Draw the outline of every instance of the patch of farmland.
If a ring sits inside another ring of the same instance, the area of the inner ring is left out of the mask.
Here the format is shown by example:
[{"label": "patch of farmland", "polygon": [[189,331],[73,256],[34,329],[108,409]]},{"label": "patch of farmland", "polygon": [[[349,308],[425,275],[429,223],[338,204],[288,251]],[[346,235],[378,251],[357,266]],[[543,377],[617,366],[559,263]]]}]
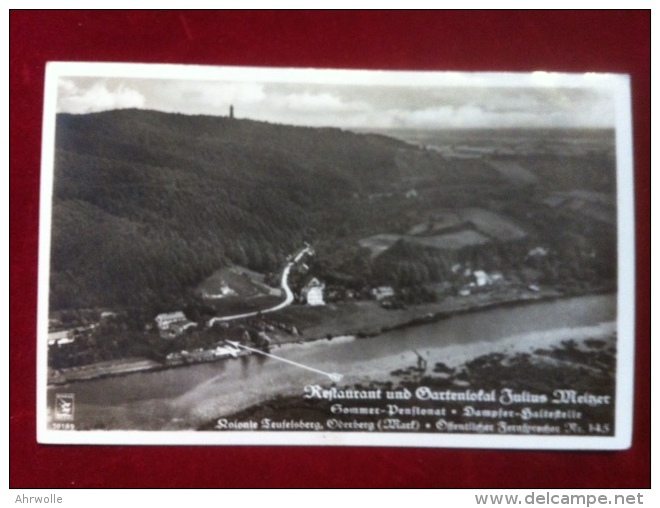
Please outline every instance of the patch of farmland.
[{"label": "patch of farmland", "polygon": [[515,224],[510,220],[500,215],[490,211],[478,208],[469,208],[461,211],[461,215],[464,220],[472,222],[479,231],[484,234],[502,241],[517,240],[526,237],[526,231]]},{"label": "patch of farmland", "polygon": [[271,288],[264,283],[264,275],[239,266],[233,266],[231,267],[225,267],[217,270],[200,284],[197,288],[202,294],[213,295],[220,295],[225,294],[227,299],[231,299],[231,297],[237,297],[241,299],[254,298],[268,295],[276,297],[281,290],[275,288]]},{"label": "patch of farmland", "polygon": [[467,246],[474,245],[481,245],[490,242],[490,238],[476,231],[469,229],[465,229],[460,231],[425,237],[405,237],[405,240],[416,244],[439,249],[451,250],[460,249]]},{"label": "patch of farmland", "polygon": [[553,208],[565,211],[575,212],[599,221],[611,224],[616,224],[616,204],[614,196],[606,193],[576,189],[565,192],[556,192],[543,199],[543,203]]},{"label": "patch of farmland", "polygon": [[516,183],[525,184],[536,184],[538,180],[537,176],[514,161],[506,160],[487,160],[484,161],[496,170],[506,178]]},{"label": "patch of farmland", "polygon": [[567,192],[559,192],[555,194],[576,198],[591,202],[608,206],[616,206],[616,201],[613,195],[605,193],[579,189],[575,189]]},{"label": "patch of farmland", "polygon": [[393,235],[387,234],[377,235],[359,240],[361,246],[370,249],[372,257],[376,257],[391,247],[399,240],[431,248],[451,250],[460,249],[466,246],[475,245],[482,245],[492,240],[487,236],[469,228],[460,230],[436,235],[428,236]]},{"label": "patch of farmland", "polygon": [[614,194],[616,186],[616,167],[614,157],[603,153],[596,153],[588,155],[576,156],[543,155],[517,156],[516,160],[520,162],[522,166],[529,168],[541,181],[544,189],[556,191],[570,191],[576,189],[583,189]]},{"label": "patch of farmland", "polygon": [[283,301],[281,297],[263,295],[250,298],[243,298],[236,296],[230,296],[225,298],[209,300],[206,303],[212,307],[218,316],[227,316],[262,311],[273,307]]},{"label": "patch of farmland", "polygon": [[371,252],[371,256],[375,257],[388,249],[400,239],[405,237],[401,235],[391,234],[381,234],[362,239],[358,242],[361,247],[368,248]]},{"label": "patch of farmland", "polygon": [[616,220],[616,211],[614,207],[610,207],[600,204],[578,199],[569,199],[563,206],[563,208],[576,212],[596,220],[610,224],[615,224]]},{"label": "patch of farmland", "polygon": [[465,225],[465,219],[462,218],[459,213],[447,211],[435,211],[430,214],[427,221],[413,226],[408,232],[409,235],[417,236],[421,235],[425,236],[437,234],[445,230],[452,229],[459,229]]},{"label": "patch of farmland", "polygon": [[481,154],[476,154],[475,158],[447,158],[435,151],[425,150],[397,149],[395,162],[400,175],[403,179],[421,179],[431,181],[436,185],[468,185],[472,186],[487,183],[493,183],[501,180],[500,174],[481,159]]},{"label": "patch of farmland", "polygon": [[417,236],[427,236],[445,233],[452,233],[460,230],[469,229],[476,230],[484,235],[503,241],[508,241],[520,239],[526,236],[526,231],[504,216],[491,211],[479,208],[464,208],[451,210],[439,209],[430,212],[426,221],[416,225],[409,230],[409,234]]},{"label": "patch of farmland", "polygon": [[450,210],[440,209],[430,212],[426,220],[414,226],[409,230],[407,235],[385,234],[376,235],[359,240],[359,246],[370,249],[372,257],[376,257],[391,247],[400,240],[431,248],[451,250],[461,249],[466,246],[483,245],[494,239],[502,241],[510,241],[522,239],[527,235],[526,231],[507,218],[494,212],[478,208],[466,208]]}]

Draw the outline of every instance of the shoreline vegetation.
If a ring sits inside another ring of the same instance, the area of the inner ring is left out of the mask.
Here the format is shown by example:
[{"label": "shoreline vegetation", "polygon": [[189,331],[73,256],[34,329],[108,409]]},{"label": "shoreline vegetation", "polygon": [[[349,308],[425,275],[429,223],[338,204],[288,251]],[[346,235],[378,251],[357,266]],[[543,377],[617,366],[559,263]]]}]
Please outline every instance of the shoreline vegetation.
[{"label": "shoreline vegetation", "polygon": [[[562,291],[552,288],[544,288],[534,292],[521,290],[484,293],[461,297],[449,297],[438,303],[421,304],[400,310],[384,310],[374,302],[357,302],[329,305],[311,309],[317,315],[322,313],[322,318],[301,329],[302,335],[278,335],[271,347],[276,348],[286,344],[294,345],[321,340],[331,340],[338,337],[353,336],[359,339],[377,339],[378,335],[390,331],[435,322],[455,316],[497,308],[517,306],[580,296],[613,292],[614,288],[605,285],[600,287],[592,287],[587,291]],[[142,357],[132,357],[90,364],[64,369],[48,369],[48,386],[60,385],[134,373],[185,367],[207,362],[225,361],[252,353],[241,350],[235,354],[216,357],[207,355],[191,358],[184,362],[172,364]],[[291,318],[302,312],[310,312],[307,307],[291,307],[278,312],[279,317]]]}]

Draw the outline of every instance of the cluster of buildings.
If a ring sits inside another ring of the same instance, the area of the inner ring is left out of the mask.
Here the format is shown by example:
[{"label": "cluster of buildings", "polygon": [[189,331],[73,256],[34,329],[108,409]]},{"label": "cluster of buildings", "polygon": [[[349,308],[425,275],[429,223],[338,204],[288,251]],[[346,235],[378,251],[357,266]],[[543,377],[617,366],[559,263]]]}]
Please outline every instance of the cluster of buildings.
[{"label": "cluster of buildings", "polygon": [[462,268],[460,264],[455,264],[452,268],[453,273],[460,273],[466,282],[458,291],[458,296],[469,296],[472,292],[481,290],[487,287],[503,281],[504,277],[502,273],[498,271],[488,272],[481,269],[477,269],[473,270],[468,267]]},{"label": "cluster of buildings", "polygon": [[57,329],[62,327],[62,322],[58,319],[49,319],[49,331],[47,336],[48,346],[63,345],[73,343],[76,339],[85,336],[89,334],[101,324],[117,316],[116,312],[108,311],[102,311],[98,317],[98,321],[82,326],[66,329]]}]

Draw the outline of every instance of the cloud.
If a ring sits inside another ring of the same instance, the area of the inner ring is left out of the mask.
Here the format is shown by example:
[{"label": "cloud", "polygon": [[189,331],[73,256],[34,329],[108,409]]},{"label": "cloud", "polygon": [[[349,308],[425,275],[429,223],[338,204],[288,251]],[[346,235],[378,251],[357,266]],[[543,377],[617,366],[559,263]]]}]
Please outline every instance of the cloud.
[{"label": "cloud", "polygon": [[339,96],[328,93],[316,93],[304,92],[302,93],[295,93],[279,98],[278,102],[283,106],[290,110],[305,113],[315,113],[338,114],[350,112],[364,112],[372,109],[368,104],[358,101],[346,101]]},{"label": "cloud", "polygon": [[88,86],[82,86],[69,79],[61,79],[58,84],[58,111],[79,114],[115,109],[136,108],[143,108],[145,104],[145,97],[135,89],[120,83],[111,89],[106,82],[96,82]]},{"label": "cloud", "polygon": [[457,86],[449,80],[449,86],[396,86],[307,83],[200,81],[182,79],[98,78],[77,77],[59,80],[59,111],[81,113],[131,107],[187,114],[227,116],[231,104],[237,117],[283,124],[348,128],[409,128],[422,129],[455,128],[565,127],[610,127],[615,124],[612,94],[594,88],[565,88],[545,86]]},{"label": "cloud", "polygon": [[264,102],[266,96],[263,85],[254,83],[242,84],[178,80],[144,79],[131,81],[131,88],[144,98],[143,108],[153,110],[194,115],[228,115],[229,105],[234,105],[237,109],[245,111],[247,107],[257,107]]}]

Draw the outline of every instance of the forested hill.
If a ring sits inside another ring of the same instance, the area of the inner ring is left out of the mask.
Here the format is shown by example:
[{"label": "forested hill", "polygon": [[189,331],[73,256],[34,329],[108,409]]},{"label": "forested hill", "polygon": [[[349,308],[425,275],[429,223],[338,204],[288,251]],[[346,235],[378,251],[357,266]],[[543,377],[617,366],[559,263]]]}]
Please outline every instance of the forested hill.
[{"label": "forested hill", "polygon": [[85,115],[57,115],[52,240],[51,309],[135,305],[156,310],[174,305],[187,290],[220,266],[235,263],[264,271],[277,269],[289,253],[320,234],[330,234],[351,218],[351,201],[356,193],[385,191],[398,177],[396,151],[407,144],[384,136],[351,133],[337,129],[318,129],[278,125],[226,117],[190,116],[139,110],[119,110]]}]

